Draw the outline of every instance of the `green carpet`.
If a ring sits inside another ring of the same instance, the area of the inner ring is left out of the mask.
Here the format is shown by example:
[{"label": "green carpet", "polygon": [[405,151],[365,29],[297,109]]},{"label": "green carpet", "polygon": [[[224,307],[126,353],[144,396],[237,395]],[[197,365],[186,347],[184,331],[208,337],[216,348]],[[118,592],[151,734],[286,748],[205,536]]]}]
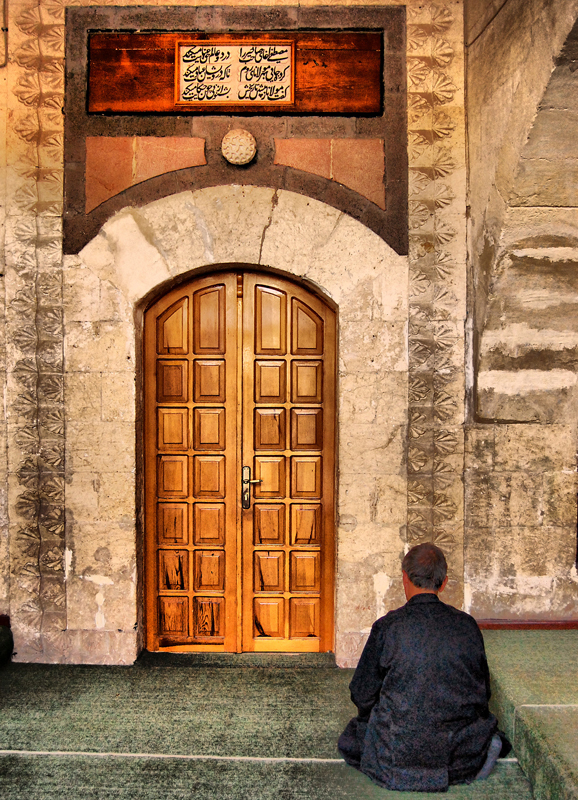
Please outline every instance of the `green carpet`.
[{"label": "green carpet", "polygon": [[[339,760],[335,740],[354,711],[347,692],[352,670],[338,670],[327,660],[268,657],[203,659],[186,657],[162,659],[150,656],[131,667],[66,666],[12,664],[0,670],[0,750],[31,750],[35,755],[0,754],[0,798],[34,800],[104,800],[109,798],[151,800],[302,800],[374,800],[419,800],[425,794],[387,792]],[[515,762],[502,762],[487,782],[451,788],[448,796],[465,800],[532,800],[529,785]],[[329,763],[321,761],[265,761],[266,758],[331,759]],[[86,756],[90,753],[134,753],[139,757]],[[39,751],[80,751],[80,755],[39,755]],[[172,758],[176,756],[213,756],[217,758]],[[251,761],[226,760],[232,757],[252,757]]]},{"label": "green carpet", "polygon": [[[137,759],[127,762],[114,759],[9,756],[0,761],[0,796],[6,800],[26,797],[30,800],[46,800],[54,798],[61,800],[101,800],[105,798],[121,798],[127,800],[249,800],[423,800],[426,794],[389,792],[378,787],[360,773],[342,763],[330,764],[281,764],[196,761],[192,762]],[[531,800],[531,792],[517,765],[508,763],[499,765],[487,781],[469,786],[451,787],[446,796],[460,800]]]},{"label": "green carpet", "polygon": [[310,757],[313,745],[316,758],[337,758],[336,738],[355,711],[347,698],[351,671],[315,669],[248,669],[227,667],[199,669],[183,668],[61,666],[18,664],[5,669],[0,674],[2,705],[0,728],[0,749],[69,750],[142,753],[193,754],[275,757]]}]

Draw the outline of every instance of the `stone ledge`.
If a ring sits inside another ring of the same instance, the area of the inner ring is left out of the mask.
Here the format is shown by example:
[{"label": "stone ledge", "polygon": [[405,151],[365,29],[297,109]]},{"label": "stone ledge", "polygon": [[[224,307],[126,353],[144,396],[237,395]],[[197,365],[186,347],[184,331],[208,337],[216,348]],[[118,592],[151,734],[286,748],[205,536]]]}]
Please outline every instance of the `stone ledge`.
[{"label": "stone ledge", "polygon": [[578,375],[573,371],[558,369],[549,370],[481,370],[478,376],[476,412],[479,419],[495,421],[531,422],[550,423],[565,419],[567,407],[571,402]]},{"label": "stone ledge", "polygon": [[498,716],[500,726],[512,742],[521,767],[531,782],[535,800],[578,800],[578,632],[573,630],[529,630],[505,631],[484,631],[484,636],[492,680],[491,710]]}]

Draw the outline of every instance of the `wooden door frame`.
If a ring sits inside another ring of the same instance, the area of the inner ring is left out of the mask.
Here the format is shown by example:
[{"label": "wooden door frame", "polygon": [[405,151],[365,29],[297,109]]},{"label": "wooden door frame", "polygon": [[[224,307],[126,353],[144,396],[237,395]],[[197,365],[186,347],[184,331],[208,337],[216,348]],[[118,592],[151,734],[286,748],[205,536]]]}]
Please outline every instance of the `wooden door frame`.
[{"label": "wooden door frame", "polygon": [[[146,648],[146,621],[145,506],[146,500],[144,431],[145,433],[144,390],[145,369],[144,356],[145,314],[152,305],[179,286],[208,277],[226,273],[250,273],[266,276],[276,276],[300,287],[315,296],[335,313],[335,370],[334,391],[335,413],[334,438],[334,481],[333,508],[334,528],[332,561],[333,573],[333,628],[331,640],[331,649],[324,652],[334,652],[337,615],[337,559],[338,551],[337,528],[337,507],[339,487],[339,466],[338,462],[339,420],[338,408],[339,402],[339,305],[316,284],[306,279],[280,269],[243,262],[224,262],[191,270],[157,286],[136,305],[134,310],[136,367],[135,384],[136,408],[135,442],[136,468],[136,491],[135,495],[137,590],[138,599],[136,627],[139,652]],[[161,652],[179,651],[178,647],[162,648]]]}]

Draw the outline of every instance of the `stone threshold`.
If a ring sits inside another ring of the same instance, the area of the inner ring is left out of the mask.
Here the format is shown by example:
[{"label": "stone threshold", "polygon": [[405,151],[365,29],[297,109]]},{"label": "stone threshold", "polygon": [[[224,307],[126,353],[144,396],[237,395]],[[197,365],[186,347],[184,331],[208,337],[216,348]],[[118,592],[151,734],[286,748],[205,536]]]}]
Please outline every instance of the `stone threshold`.
[{"label": "stone threshold", "polygon": [[136,665],[161,667],[222,668],[307,668],[336,669],[335,653],[327,653],[207,653],[195,652],[183,653],[142,651],[136,662]]}]

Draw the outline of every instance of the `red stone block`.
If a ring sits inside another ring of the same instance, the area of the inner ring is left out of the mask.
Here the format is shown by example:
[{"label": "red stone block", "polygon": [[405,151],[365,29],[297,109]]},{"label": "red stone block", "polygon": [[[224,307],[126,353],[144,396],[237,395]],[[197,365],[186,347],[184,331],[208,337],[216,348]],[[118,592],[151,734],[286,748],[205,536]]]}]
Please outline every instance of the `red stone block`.
[{"label": "red stone block", "polygon": [[133,159],[133,137],[86,137],[85,197],[85,209],[87,214],[106,200],[132,185]]},{"label": "red stone block", "polygon": [[381,208],[385,209],[384,162],[384,144],[382,139],[332,139],[331,144],[331,178],[364,196]]},{"label": "red stone block", "polygon": [[205,140],[201,138],[167,137],[136,137],[135,160],[135,170],[132,183],[138,183],[159,175],[172,171],[206,164],[205,151]]},{"label": "red stone block", "polygon": [[326,178],[330,178],[331,148],[331,143],[329,139],[275,139],[275,156],[274,163],[299,169]]}]

